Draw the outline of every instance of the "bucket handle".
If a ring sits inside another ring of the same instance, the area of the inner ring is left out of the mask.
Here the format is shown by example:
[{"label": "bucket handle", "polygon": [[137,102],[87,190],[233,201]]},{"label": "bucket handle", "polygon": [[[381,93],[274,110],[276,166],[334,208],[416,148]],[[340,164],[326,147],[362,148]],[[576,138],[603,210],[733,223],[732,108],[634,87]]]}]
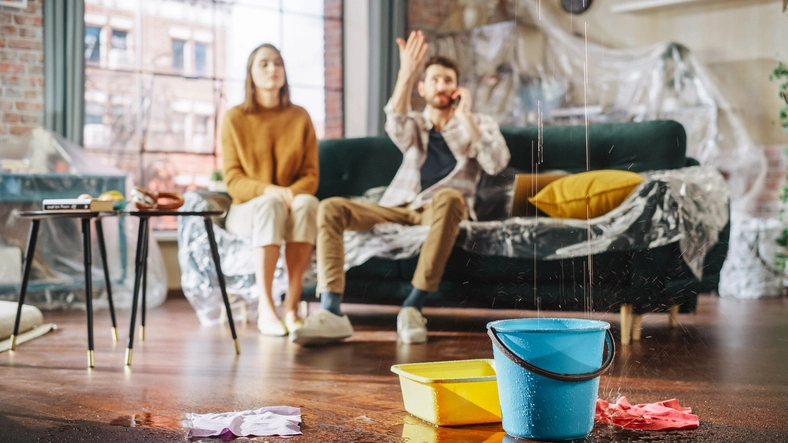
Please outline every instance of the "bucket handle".
[{"label": "bucket handle", "polygon": [[615,353],[615,345],[611,331],[607,328],[605,337],[606,343],[607,355],[600,368],[591,372],[575,374],[568,374],[553,372],[536,366],[526,361],[515,354],[501,341],[493,327],[488,329],[488,334],[496,348],[514,363],[521,367],[538,375],[555,380],[567,382],[578,382],[591,380],[599,376],[607,370],[612,363]]}]

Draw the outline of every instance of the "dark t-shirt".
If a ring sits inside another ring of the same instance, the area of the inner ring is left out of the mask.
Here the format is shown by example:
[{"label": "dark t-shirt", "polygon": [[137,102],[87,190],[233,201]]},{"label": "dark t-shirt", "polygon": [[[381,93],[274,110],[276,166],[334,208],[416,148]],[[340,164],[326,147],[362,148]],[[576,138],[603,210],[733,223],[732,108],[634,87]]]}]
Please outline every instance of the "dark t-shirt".
[{"label": "dark t-shirt", "polygon": [[455,168],[457,161],[440,132],[431,129],[429,132],[429,139],[427,149],[427,155],[424,163],[421,168],[421,190],[425,190],[444,178]]}]

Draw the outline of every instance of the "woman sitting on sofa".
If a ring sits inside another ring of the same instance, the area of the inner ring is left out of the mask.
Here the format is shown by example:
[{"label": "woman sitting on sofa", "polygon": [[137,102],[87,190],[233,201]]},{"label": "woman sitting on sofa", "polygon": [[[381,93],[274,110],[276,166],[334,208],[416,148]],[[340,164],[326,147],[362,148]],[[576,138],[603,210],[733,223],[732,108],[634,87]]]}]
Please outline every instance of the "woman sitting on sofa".
[{"label": "woman sitting on sofa", "polygon": [[[224,177],[232,202],[226,221],[227,231],[251,239],[254,249],[256,283],[260,289],[258,328],[263,335],[283,336],[303,325],[297,311],[302,289],[302,275],[310,263],[316,237],[316,215],[318,200],[314,195],[318,186],[318,145],[313,125],[306,110],[290,102],[289,88],[284,65],[280,52],[271,44],[263,44],[250,53],[247,65],[245,102],[226,111],[221,130]],[[285,243],[285,260],[289,278],[289,283],[284,305],[284,323],[278,317],[272,297],[272,285],[282,243]]]}]

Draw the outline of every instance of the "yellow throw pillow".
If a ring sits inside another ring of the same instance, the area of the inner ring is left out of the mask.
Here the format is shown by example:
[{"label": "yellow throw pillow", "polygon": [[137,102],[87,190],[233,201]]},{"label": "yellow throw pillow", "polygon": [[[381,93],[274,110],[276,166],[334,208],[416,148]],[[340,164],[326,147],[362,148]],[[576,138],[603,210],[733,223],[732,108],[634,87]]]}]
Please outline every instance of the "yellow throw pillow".
[{"label": "yellow throw pillow", "polygon": [[627,197],[643,180],[642,176],[634,172],[618,170],[596,170],[570,175],[554,181],[528,200],[540,210],[554,218],[566,218],[585,219],[599,217],[619,206]]}]

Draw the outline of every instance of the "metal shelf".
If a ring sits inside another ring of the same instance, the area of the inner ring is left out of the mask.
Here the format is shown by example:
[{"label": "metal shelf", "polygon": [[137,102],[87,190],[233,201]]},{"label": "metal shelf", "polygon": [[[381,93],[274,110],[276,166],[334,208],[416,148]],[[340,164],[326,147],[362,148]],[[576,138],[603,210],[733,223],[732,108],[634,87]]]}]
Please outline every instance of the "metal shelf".
[{"label": "metal shelf", "polygon": [[90,190],[102,189],[109,189],[125,190],[126,175],[107,175],[38,173],[0,173],[0,202],[31,202],[40,203],[45,198],[74,198],[78,195]]}]

